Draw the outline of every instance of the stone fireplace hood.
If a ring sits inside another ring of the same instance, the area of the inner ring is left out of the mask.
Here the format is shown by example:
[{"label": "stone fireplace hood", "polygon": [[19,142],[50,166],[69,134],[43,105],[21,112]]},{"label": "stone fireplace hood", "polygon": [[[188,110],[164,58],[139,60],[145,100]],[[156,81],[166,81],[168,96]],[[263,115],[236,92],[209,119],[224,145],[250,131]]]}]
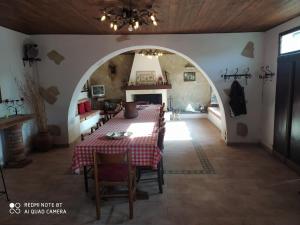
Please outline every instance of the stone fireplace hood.
[{"label": "stone fireplace hood", "polygon": [[[132,67],[128,84],[125,88],[126,92],[126,102],[135,101],[135,95],[146,95],[161,94],[162,103],[165,103],[165,107],[167,104],[167,89],[171,89],[171,84],[165,84],[166,81],[163,75],[159,61],[157,57],[147,58],[149,57],[135,53]],[[138,74],[150,74],[151,79],[149,79],[149,83],[147,83],[147,78],[144,84],[139,77],[142,77]],[[161,84],[157,84],[157,81],[160,79]],[[154,76],[154,82],[152,83],[150,82]]]},{"label": "stone fireplace hood", "polygon": [[135,53],[135,54],[132,66],[129,80],[129,84],[137,84],[137,74],[140,73],[150,73],[154,74],[154,79],[157,80],[158,80],[159,76],[163,78],[163,74],[161,68],[158,58],[159,57],[155,57],[149,58],[146,56],[140,55],[142,54]]}]

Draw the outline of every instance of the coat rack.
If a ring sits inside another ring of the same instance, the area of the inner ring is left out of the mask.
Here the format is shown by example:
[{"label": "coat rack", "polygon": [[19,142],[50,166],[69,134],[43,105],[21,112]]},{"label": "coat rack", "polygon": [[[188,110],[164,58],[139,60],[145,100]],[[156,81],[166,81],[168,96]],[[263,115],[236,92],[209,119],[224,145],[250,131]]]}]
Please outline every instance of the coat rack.
[{"label": "coat rack", "polygon": [[263,74],[259,75],[259,79],[263,79],[264,80],[268,79],[268,80],[272,81],[272,77],[275,76],[275,73],[270,70],[269,66],[262,66],[261,69],[262,73]]},{"label": "coat rack", "polygon": [[22,97],[19,99],[11,99],[13,100],[7,99],[0,101],[0,104],[4,104],[7,108],[8,112],[9,111],[12,109],[15,115],[18,115],[18,113],[21,109],[24,104],[24,98]]},{"label": "coat rack", "polygon": [[227,67],[224,75],[223,73],[221,76],[225,81],[226,83],[226,80],[230,80],[230,78],[234,78],[234,80],[242,78],[246,78],[245,79],[247,85],[247,79],[250,79],[252,75],[248,72],[250,71],[249,66],[246,71],[243,73],[239,73],[239,69],[237,68],[236,67],[236,72],[233,74],[227,74],[228,70]]}]

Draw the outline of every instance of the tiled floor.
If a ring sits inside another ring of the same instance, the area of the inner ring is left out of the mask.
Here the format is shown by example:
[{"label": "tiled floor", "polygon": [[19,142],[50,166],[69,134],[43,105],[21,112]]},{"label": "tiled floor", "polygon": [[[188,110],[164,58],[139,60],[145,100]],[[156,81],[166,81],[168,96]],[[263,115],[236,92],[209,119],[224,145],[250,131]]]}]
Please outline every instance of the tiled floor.
[{"label": "tiled floor", "polygon": [[[105,201],[102,210],[102,218],[99,222],[95,220],[95,211],[92,191],[87,196],[84,191],[82,176],[72,175],[70,171],[70,167],[72,156],[72,149],[58,149],[45,153],[31,155],[33,163],[25,168],[5,170],[7,184],[12,202],[61,202],[67,211],[67,215],[23,215],[9,214],[9,207],[3,196],[0,197],[0,224],[7,225],[13,224],[18,225],[70,224],[74,225],[81,224],[150,224],[167,225],[172,224],[187,225],[300,225],[300,182],[285,182],[299,178],[296,174],[258,147],[253,146],[241,147],[228,147],[221,140],[217,129],[205,119],[192,119],[177,122],[168,122],[165,146],[165,171],[181,171],[177,174],[167,173],[165,177],[164,194],[158,194],[157,185],[149,183],[140,184],[140,188],[150,193],[150,200],[136,200],[134,207],[134,220],[128,221],[127,201]],[[187,174],[182,171],[200,171],[207,170],[207,162],[209,171],[213,169],[214,173],[195,173]],[[197,155],[195,148],[200,148],[202,156]],[[206,158],[201,164],[200,161],[202,157]]]}]

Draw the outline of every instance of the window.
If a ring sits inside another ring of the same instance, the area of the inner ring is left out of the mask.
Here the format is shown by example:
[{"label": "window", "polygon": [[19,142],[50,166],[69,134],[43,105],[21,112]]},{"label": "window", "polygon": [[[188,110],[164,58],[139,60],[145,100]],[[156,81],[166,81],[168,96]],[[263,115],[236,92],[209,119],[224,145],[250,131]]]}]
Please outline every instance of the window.
[{"label": "window", "polygon": [[283,33],[280,36],[280,54],[284,54],[300,51],[300,28],[298,28],[291,31]]}]

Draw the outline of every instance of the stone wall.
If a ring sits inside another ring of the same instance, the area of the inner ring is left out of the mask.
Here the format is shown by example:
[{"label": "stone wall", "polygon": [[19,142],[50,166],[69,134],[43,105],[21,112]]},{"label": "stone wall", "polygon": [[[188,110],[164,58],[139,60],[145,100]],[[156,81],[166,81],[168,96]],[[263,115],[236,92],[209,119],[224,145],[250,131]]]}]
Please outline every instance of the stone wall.
[{"label": "stone wall", "polygon": [[[166,54],[159,58],[160,64],[163,71],[168,71],[168,80],[172,85],[172,89],[168,90],[168,98],[172,96],[173,102],[173,108],[182,110],[193,109],[198,110],[200,105],[208,105],[210,101],[211,91],[210,85],[206,79],[201,73],[200,71],[195,68],[192,69],[184,67],[190,63],[180,56],[173,54]],[[184,82],[183,75],[185,71],[190,71],[192,70],[196,72],[196,81],[188,81]]]},{"label": "stone wall", "polygon": [[[211,92],[209,83],[203,75],[195,67],[196,77],[196,81],[183,82],[183,74],[186,70],[185,66],[189,63],[183,58],[175,54],[166,54],[158,58],[163,72],[166,71],[169,73],[168,81],[172,84],[172,89],[168,90],[168,97],[173,97],[173,107],[177,109],[184,110],[188,108],[198,109],[200,105],[207,105],[210,101]],[[90,79],[91,85],[96,84],[104,84],[106,93],[105,98],[110,99],[125,99],[125,91],[122,89],[123,81],[128,81],[131,70],[134,55],[125,54],[117,56],[97,69]],[[117,73],[112,78],[109,74],[109,63],[116,65]]]},{"label": "stone wall", "polygon": [[[133,61],[134,55],[129,55],[123,54],[115,57],[98,68],[93,74],[90,79],[90,84],[92,85],[97,84],[101,84],[105,85],[105,98],[108,99],[121,99],[125,100],[125,92],[122,88],[123,84],[124,81],[128,83],[130,73]],[[109,65],[110,63],[114,64],[116,67],[116,74],[112,75],[110,75]]]}]

